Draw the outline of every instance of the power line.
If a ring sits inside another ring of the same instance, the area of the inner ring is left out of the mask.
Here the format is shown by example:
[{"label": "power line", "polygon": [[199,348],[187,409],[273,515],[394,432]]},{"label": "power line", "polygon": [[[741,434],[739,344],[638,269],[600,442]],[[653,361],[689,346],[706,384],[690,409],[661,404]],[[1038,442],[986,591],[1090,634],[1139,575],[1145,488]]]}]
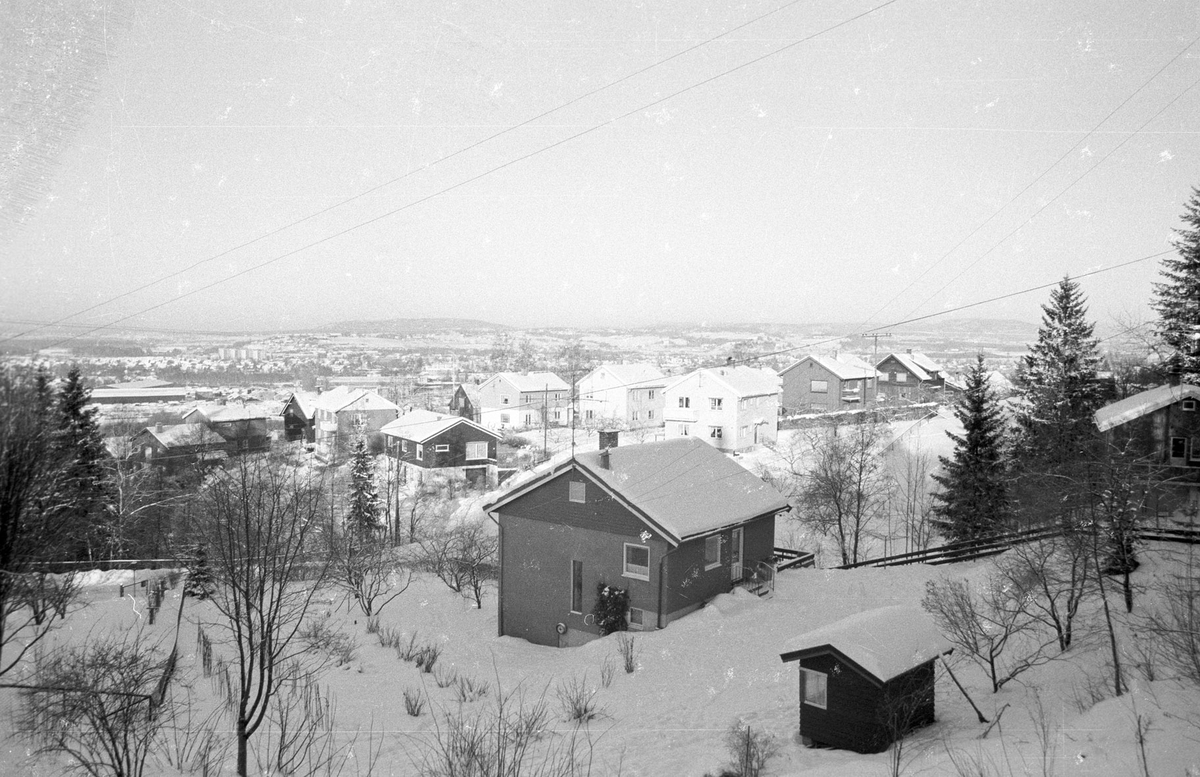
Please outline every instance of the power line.
[{"label": "power line", "polygon": [[[932,270],[941,265],[947,258],[990,223],[1006,209],[1027,192],[1074,152],[1079,145],[1097,133],[1101,127],[1200,40],[1198,35],[1177,53],[1099,121],[1095,126],[1029,183],[955,244],[866,320],[860,328],[865,329],[872,320],[905,294]],[[1080,176],[1063,190],[1053,199],[1027,219],[1022,226],[1035,217],[1065,192],[1074,186],[1084,176]],[[1099,160],[1084,175],[1106,160],[1109,156],[1129,139],[1130,135],[1115,148]],[[1010,237],[1016,230],[1006,236],[975,262],[976,263]],[[1192,87],[1190,87],[1165,106],[1169,107]],[[1140,132],[1150,122],[1148,121],[1132,134]],[[960,273],[951,282],[958,279],[964,273]],[[929,298],[943,291],[944,287]],[[921,305],[928,303],[927,298]]]},{"label": "power line", "polygon": [[63,322],[153,287],[191,271],[201,266],[258,243],[268,238],[321,216],[402,181],[408,178],[531,124],[679,58],[798,4],[804,0],[792,0],[776,8],[626,75],[575,97],[546,111],[510,126],[415,169],[390,179],[331,205],[203,259],[130,290],[105,299],[88,307],[13,336],[21,337],[49,326],[59,325]]},{"label": "power line", "polygon": [[168,305],[227,282],[392,216],[558,147],[593,133],[617,122],[704,86],[822,36],[894,4],[900,0],[886,0],[878,5],[785,45],[685,87],[569,136],[495,166],[485,171],[374,217],[259,263],[221,279],[183,293],[169,300],[143,308],[106,324],[97,326],[77,335],[55,342],[55,346]]}]

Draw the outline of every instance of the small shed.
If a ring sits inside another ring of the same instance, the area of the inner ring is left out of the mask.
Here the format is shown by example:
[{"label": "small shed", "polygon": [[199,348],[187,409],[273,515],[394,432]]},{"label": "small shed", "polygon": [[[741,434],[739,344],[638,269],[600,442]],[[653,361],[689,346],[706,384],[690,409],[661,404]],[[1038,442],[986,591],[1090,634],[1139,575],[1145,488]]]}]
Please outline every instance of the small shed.
[{"label": "small shed", "polygon": [[781,660],[800,662],[799,701],[800,734],[805,744],[848,749],[863,753],[880,753],[906,733],[934,722],[934,660],[952,650],[952,644],[944,638],[930,617],[920,608],[904,605],[868,610],[787,641]]}]

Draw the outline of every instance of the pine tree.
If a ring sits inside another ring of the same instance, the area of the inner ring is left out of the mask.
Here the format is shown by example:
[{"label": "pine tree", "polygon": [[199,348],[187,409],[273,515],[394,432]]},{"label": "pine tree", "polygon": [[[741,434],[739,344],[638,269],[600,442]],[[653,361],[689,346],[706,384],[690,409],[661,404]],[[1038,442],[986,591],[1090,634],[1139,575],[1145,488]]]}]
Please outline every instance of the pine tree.
[{"label": "pine tree", "polygon": [[1187,226],[1177,230],[1174,244],[1179,256],[1164,259],[1161,273],[1165,281],[1154,285],[1154,308],[1160,317],[1156,333],[1170,351],[1169,364],[1172,371],[1177,371],[1183,383],[1200,384],[1200,188],[1196,188],[1186,205],[1183,220]]},{"label": "pine tree", "polygon": [[102,540],[113,499],[104,464],[107,453],[96,418],[97,410],[87,405],[91,393],[85,386],[79,369],[73,366],[59,391],[57,399],[57,448],[64,464],[71,506],[64,518],[70,525],[75,534],[77,553],[91,555],[97,540]]},{"label": "pine tree", "polygon": [[981,354],[966,376],[966,390],[955,406],[955,416],[963,425],[963,435],[948,434],[954,442],[953,457],[938,457],[944,471],[933,476],[942,490],[934,495],[934,524],[953,541],[967,540],[989,535],[1007,528],[1012,514],[1009,501],[1004,453],[1005,423],[996,398],[989,385],[988,373]]},{"label": "pine tree", "polygon": [[352,537],[362,540],[376,537],[380,527],[378,495],[374,480],[374,465],[364,439],[360,436],[354,446],[351,464],[351,481],[350,508],[346,521],[348,534]]},{"label": "pine tree", "polygon": [[1017,392],[1023,402],[1016,415],[1018,430],[1016,444],[1017,456],[1026,468],[1042,470],[1078,460],[1086,454],[1095,439],[1093,414],[1104,402],[1104,393],[1098,381],[1098,369],[1101,362],[1097,341],[1093,335],[1094,325],[1087,321],[1085,300],[1076,283],[1067,277],[1052,291],[1049,304],[1043,306],[1043,319],[1037,340],[1019,366],[1016,378]]},{"label": "pine tree", "polygon": [[183,595],[203,600],[209,598],[212,594],[215,583],[213,573],[208,560],[207,552],[203,544],[197,543],[193,547],[187,567],[187,575],[183,590]]}]

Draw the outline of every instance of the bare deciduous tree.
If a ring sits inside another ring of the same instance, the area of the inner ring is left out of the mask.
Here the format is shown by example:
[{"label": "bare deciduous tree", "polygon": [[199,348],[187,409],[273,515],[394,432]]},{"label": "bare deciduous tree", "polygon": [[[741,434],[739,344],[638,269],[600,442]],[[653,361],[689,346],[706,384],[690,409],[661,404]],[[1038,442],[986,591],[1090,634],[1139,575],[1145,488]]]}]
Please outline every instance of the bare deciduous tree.
[{"label": "bare deciduous tree", "polygon": [[473,601],[477,607],[482,607],[482,599],[487,589],[497,577],[497,562],[498,538],[493,527],[487,519],[473,519],[442,529],[424,541],[421,563],[424,568],[438,576],[450,589]]},{"label": "bare deciduous tree", "polygon": [[301,475],[299,471],[263,455],[238,458],[215,476],[200,497],[199,539],[207,549],[214,582],[213,600],[236,655],[237,675],[231,704],[235,720],[238,775],[248,775],[247,747],[250,737],[260,728],[270,709],[271,700],[285,682],[294,681],[295,660],[306,648],[296,637],[317,589],[326,581],[328,561],[314,544],[322,513],[323,483]]},{"label": "bare deciduous tree", "polygon": [[1096,582],[1089,537],[1078,532],[1068,533],[1035,542],[1015,545],[1005,553],[998,565],[999,578],[1011,590],[1020,594],[1024,600],[1026,613],[1035,620],[1052,629],[1056,636],[1060,652],[1071,647],[1074,635],[1074,620],[1083,601],[1095,591]]},{"label": "bare deciduous tree", "polygon": [[359,538],[343,537],[337,541],[334,553],[333,583],[357,604],[365,616],[369,617],[380,612],[387,604],[401,595],[411,584],[411,572],[403,567],[392,550],[380,537]]},{"label": "bare deciduous tree", "polygon": [[918,551],[928,548],[933,536],[932,520],[934,507],[933,491],[936,485],[932,479],[937,459],[918,445],[912,446],[897,443],[887,455],[887,465],[888,477],[891,482],[889,510],[904,533],[904,552]]}]

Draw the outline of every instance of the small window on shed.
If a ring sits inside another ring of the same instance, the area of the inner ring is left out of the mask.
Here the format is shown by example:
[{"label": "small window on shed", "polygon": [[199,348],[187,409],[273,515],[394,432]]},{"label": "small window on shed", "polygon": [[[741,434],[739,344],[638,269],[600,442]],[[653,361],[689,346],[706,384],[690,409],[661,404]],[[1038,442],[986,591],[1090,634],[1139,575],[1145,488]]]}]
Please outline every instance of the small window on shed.
[{"label": "small window on shed", "polygon": [[586,486],[585,482],[579,481],[569,481],[569,501],[583,504],[586,500]]},{"label": "small window on shed", "polygon": [[705,569],[711,569],[720,565],[720,559],[721,535],[712,535],[705,539]]},{"label": "small window on shed", "polygon": [[1195,412],[1197,407],[1197,402],[1193,399],[1185,399],[1182,403],[1181,407],[1184,412]]},{"label": "small window on shed", "polygon": [[804,703],[823,709],[827,708],[827,675],[817,671],[803,668],[804,678]]}]

